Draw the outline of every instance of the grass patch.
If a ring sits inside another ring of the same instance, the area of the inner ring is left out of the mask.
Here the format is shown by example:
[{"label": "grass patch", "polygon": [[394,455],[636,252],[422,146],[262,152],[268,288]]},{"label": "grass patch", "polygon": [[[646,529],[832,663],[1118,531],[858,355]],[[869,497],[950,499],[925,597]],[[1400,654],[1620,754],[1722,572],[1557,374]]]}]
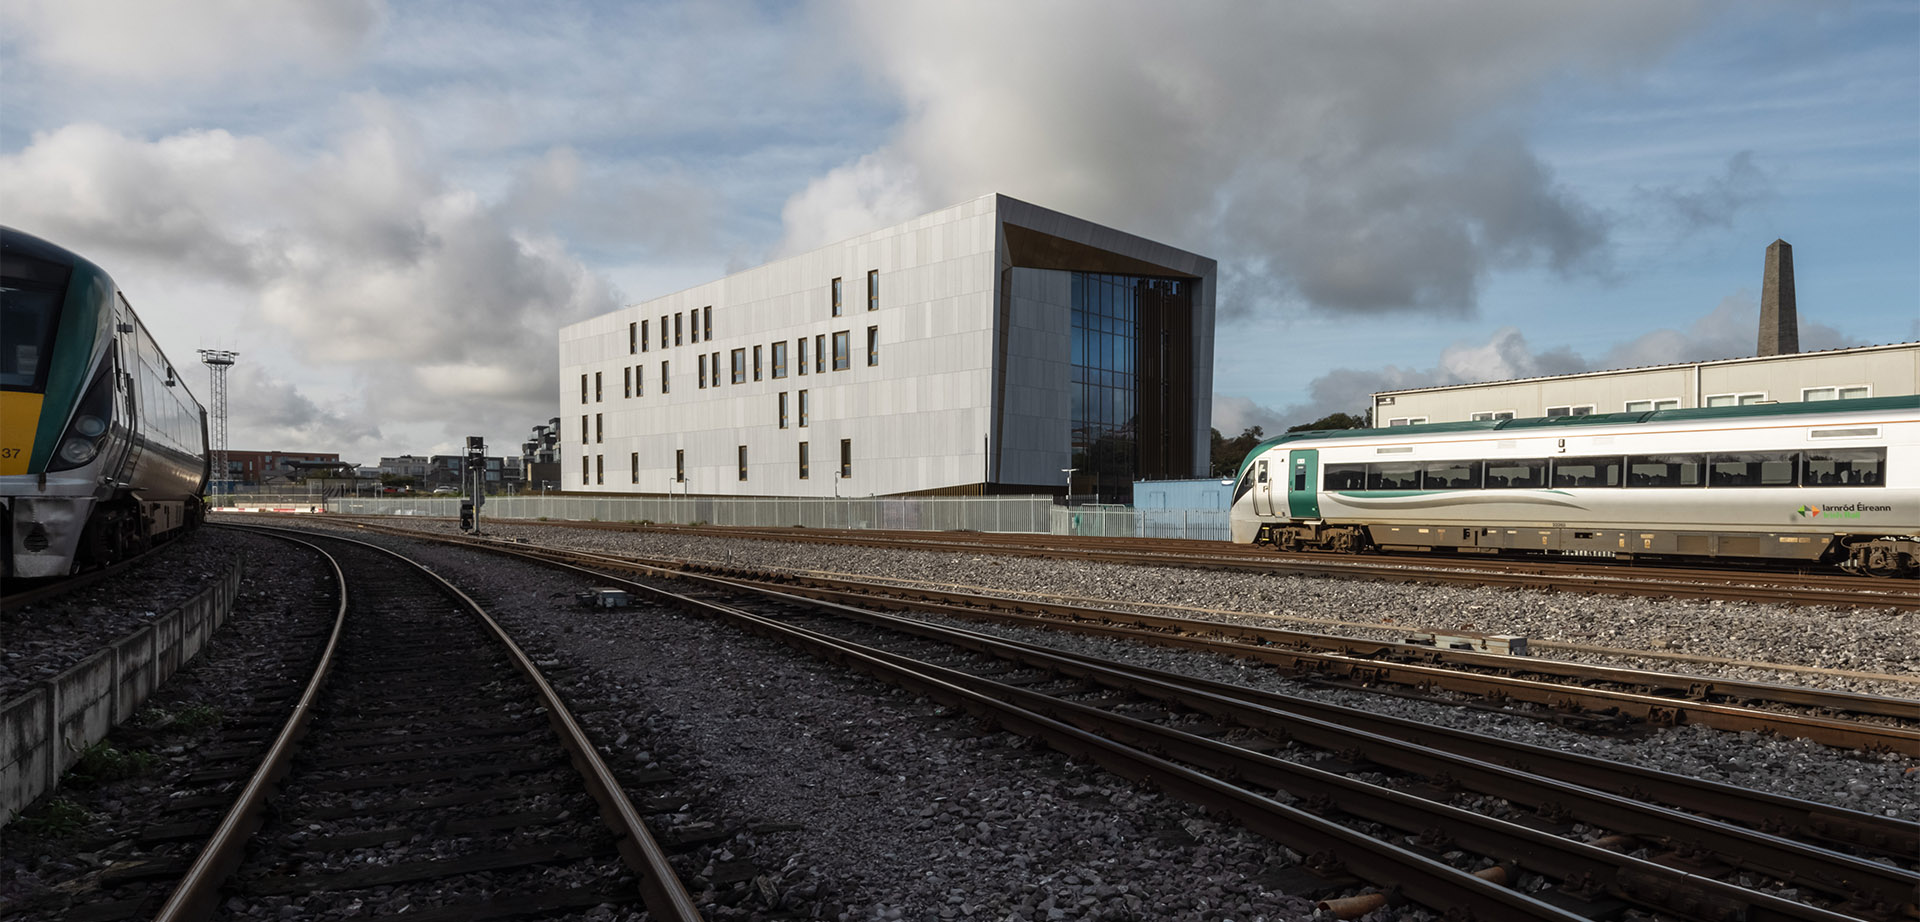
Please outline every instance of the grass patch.
[{"label": "grass patch", "polygon": [[48,838],[60,838],[70,836],[79,832],[95,819],[95,815],[78,804],[64,798],[55,798],[47,803],[44,808],[32,814],[19,817],[12,825],[22,833]]},{"label": "grass patch", "polygon": [[122,750],[103,740],[84,749],[77,762],[69,769],[69,773],[77,782],[98,784],[133,777],[145,772],[158,762],[158,756],[143,750]]}]

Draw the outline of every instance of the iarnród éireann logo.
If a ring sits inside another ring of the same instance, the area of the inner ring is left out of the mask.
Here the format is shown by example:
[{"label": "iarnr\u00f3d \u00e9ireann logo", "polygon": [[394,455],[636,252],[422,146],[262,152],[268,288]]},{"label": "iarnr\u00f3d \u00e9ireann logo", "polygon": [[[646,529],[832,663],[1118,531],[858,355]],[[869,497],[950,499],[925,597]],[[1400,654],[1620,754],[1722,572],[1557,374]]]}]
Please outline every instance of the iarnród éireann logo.
[{"label": "iarnr\u00f3d \u00e9ireann logo", "polygon": [[1856,519],[1861,517],[1862,513],[1886,513],[1894,511],[1892,506],[1863,503],[1852,503],[1852,504],[1820,506],[1814,505],[1802,505],[1797,511],[1802,518],[1817,518],[1823,516],[1830,518]]}]

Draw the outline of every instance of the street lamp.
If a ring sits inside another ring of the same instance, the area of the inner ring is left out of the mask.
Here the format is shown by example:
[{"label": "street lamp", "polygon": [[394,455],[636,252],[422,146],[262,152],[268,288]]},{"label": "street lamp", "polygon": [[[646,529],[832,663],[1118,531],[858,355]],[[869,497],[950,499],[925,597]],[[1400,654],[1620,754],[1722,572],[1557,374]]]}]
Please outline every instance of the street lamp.
[{"label": "street lamp", "polygon": [[1065,482],[1066,490],[1063,496],[1063,505],[1070,504],[1072,474],[1079,469],[1075,467],[1070,467],[1065,469],[1061,469],[1065,477]]}]

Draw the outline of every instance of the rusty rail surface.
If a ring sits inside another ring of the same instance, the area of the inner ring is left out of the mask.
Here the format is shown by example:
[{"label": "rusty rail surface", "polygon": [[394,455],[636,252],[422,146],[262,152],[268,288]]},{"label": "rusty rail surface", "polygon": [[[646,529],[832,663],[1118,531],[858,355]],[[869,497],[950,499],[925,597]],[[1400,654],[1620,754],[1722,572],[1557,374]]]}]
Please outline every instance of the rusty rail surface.
[{"label": "rusty rail surface", "polygon": [[[1490,883],[1420,853],[1363,835],[1245,787],[1248,782],[1297,797],[1324,798],[1349,814],[1422,836],[1422,845],[1437,850],[1457,847],[1513,860],[1559,881],[1576,898],[1610,895],[1690,918],[1721,918],[1730,911],[1750,920],[1829,920],[1849,917],[1539,831],[1219,742],[885,651],[714,602],[512,548],[493,547],[587,573],[658,601],[719,618],[983,717],[1003,727],[1215,810],[1226,811],[1253,829],[1299,849],[1329,853],[1343,869],[1430,906],[1467,909],[1484,918],[1581,918],[1578,914]],[[1879,866],[1805,845],[1773,842],[1769,846],[1798,852],[1807,880],[1849,894],[1864,892],[1879,905],[1908,898],[1919,878],[1898,869],[1885,869],[1892,879],[1860,883]],[[676,569],[640,567],[644,577],[682,580],[728,592],[755,595],[871,621],[887,616]],[[1743,835],[1732,827],[1704,826],[1675,812],[1634,804],[1635,809],[1661,814],[1659,829],[1717,830],[1716,844],[1725,845]],[[1554,792],[1623,811],[1629,800],[1567,787]],[[1498,767],[1462,759],[1454,767],[1499,775]],[[1794,859],[1774,859],[1769,866],[1793,872]],[[960,633],[910,621],[927,633]]]},{"label": "rusty rail surface", "polygon": [[[531,659],[478,603],[436,573],[392,550],[330,533],[326,538],[360,545],[394,557],[434,582],[503,646],[514,665],[530,682],[558,737],[616,839],[622,858],[638,879],[643,903],[652,919],[697,922],[703,918],[630,800],[584,731]],[[349,598],[345,575],[325,550],[302,541],[329,561],[334,570],[341,598],[335,624],[318,667],[274,745],[158,915],[155,922],[178,922],[210,916],[223,884],[244,859],[248,837],[264,823],[269,798],[278,782],[286,775],[311,718],[313,707],[331,670],[344,626]],[[291,529],[256,528],[289,540]]]}]

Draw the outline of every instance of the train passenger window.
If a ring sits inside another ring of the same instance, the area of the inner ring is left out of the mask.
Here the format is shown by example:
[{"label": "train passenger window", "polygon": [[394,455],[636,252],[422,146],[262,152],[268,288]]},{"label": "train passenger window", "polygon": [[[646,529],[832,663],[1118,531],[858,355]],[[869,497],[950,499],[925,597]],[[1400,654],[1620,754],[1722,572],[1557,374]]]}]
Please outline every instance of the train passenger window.
[{"label": "train passenger window", "polygon": [[1632,456],[1628,458],[1627,486],[1638,488],[1669,488],[1698,487],[1704,484],[1703,470],[1705,466],[1705,455],[1656,455],[1652,456]]},{"label": "train passenger window", "polygon": [[1552,466],[1552,485],[1556,488],[1597,487],[1616,487],[1621,485],[1623,460],[1620,456],[1603,457],[1565,458],[1554,459]]},{"label": "train passenger window", "polygon": [[1798,464],[1796,452],[1777,452],[1773,453],[1745,453],[1712,456],[1709,467],[1709,487],[1782,487],[1795,485]]},{"label": "train passenger window", "polygon": [[1883,473],[1887,449],[1882,447],[1858,449],[1835,449],[1803,453],[1800,483],[1805,486],[1880,486],[1884,483]]},{"label": "train passenger window", "polygon": [[1256,463],[1258,472],[1257,479],[1258,483],[1264,483],[1268,482],[1268,461],[1262,460]]},{"label": "train passenger window", "polygon": [[1544,458],[1521,460],[1494,460],[1486,462],[1485,475],[1485,489],[1537,489],[1545,486],[1547,462]]},{"label": "train passenger window", "polygon": [[1442,461],[1437,462],[1427,462],[1422,465],[1422,489],[1431,490],[1458,489],[1478,489],[1481,485],[1481,461]]},{"label": "train passenger window", "polygon": [[1323,481],[1325,491],[1365,490],[1366,476],[1366,464],[1331,464],[1326,466]]},{"label": "train passenger window", "polygon": [[1307,477],[1307,472],[1306,467],[1308,463],[1304,460],[1295,461],[1294,479],[1291,490],[1295,492],[1305,491],[1307,487],[1306,481]]},{"label": "train passenger window", "polygon": [[1410,462],[1388,462],[1376,463],[1369,466],[1367,490],[1419,490],[1421,463]]}]

